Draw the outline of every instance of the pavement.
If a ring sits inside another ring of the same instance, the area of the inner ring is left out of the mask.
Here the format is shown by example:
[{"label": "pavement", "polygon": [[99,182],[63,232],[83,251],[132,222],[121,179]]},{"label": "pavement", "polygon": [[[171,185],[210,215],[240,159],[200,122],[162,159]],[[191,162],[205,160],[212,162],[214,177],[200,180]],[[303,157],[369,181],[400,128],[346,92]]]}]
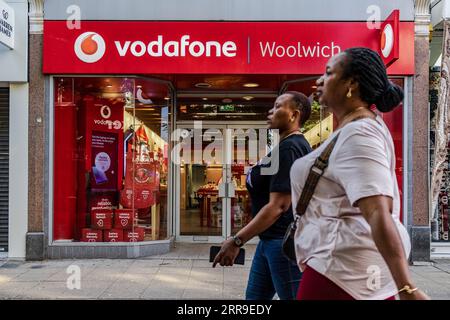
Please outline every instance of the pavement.
[{"label": "pavement", "polygon": [[[49,260],[37,262],[14,261],[0,258],[0,299],[166,299],[213,299],[218,300],[243,299],[252,258],[256,245],[246,245],[246,264],[225,268],[219,267],[213,268],[209,262],[209,244],[178,244],[171,252],[161,255],[136,259],[97,259],[75,260]],[[410,266],[415,283],[434,299],[450,299],[450,260],[437,260],[429,264]]]}]

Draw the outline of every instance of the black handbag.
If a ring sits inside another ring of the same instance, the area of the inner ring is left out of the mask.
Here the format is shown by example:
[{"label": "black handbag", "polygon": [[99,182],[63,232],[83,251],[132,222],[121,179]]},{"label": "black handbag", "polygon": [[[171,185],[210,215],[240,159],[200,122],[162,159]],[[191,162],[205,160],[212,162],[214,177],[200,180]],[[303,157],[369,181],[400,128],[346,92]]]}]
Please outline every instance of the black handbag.
[{"label": "black handbag", "polygon": [[323,174],[328,165],[328,160],[339,136],[339,132],[322,152],[311,167],[306,181],[299,200],[297,203],[295,213],[295,219],[288,227],[284,236],[282,244],[282,250],[285,257],[291,261],[297,263],[295,251],[295,243],[294,239],[299,219],[305,213],[320,178]]}]

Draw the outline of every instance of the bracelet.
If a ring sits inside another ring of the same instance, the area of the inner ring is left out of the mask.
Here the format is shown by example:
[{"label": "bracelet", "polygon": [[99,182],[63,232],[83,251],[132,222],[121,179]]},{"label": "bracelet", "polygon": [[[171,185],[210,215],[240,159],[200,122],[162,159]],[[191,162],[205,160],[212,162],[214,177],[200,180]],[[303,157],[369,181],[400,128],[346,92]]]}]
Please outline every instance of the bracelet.
[{"label": "bracelet", "polygon": [[411,294],[417,290],[418,290],[417,286],[416,288],[412,288],[408,285],[406,285],[397,292],[399,293],[404,292],[404,290],[407,294]]}]

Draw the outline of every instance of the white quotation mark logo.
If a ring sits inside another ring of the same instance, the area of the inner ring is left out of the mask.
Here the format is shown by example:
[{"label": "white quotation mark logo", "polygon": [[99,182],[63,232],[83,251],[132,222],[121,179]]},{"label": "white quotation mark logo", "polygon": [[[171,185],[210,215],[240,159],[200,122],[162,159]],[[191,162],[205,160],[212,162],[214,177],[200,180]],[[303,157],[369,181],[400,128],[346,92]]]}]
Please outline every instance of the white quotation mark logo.
[{"label": "white quotation mark logo", "polygon": [[106,48],[105,42],[103,38],[98,34],[94,32],[85,32],[80,35],[76,40],[74,45],[74,49],[77,56],[81,61],[88,63],[92,63],[96,62],[102,58],[105,52]]},{"label": "white quotation mark logo", "polygon": [[68,289],[73,290],[75,289],[80,290],[81,288],[81,270],[79,266],[77,265],[71,265],[66,269],[66,273],[70,275],[67,280],[66,283]]},{"label": "white quotation mark logo", "polygon": [[381,50],[384,57],[387,58],[390,54],[393,48],[394,40],[394,32],[391,24],[387,24],[384,28],[384,29],[381,36]]},{"label": "white quotation mark logo", "polygon": [[370,265],[367,269],[367,274],[369,274],[369,276],[366,283],[368,289],[373,291],[377,290],[381,288],[381,270],[379,266],[375,265]]}]

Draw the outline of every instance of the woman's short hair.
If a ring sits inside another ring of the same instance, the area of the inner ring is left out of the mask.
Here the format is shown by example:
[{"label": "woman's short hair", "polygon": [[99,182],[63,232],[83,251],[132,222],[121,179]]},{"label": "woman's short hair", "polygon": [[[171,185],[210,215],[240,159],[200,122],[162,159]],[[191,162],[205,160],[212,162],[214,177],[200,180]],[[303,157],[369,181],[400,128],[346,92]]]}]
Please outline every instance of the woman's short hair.
[{"label": "woman's short hair", "polygon": [[311,104],[308,98],[302,93],[295,91],[288,91],[284,94],[289,94],[295,107],[300,110],[300,126],[301,126],[309,119],[311,112]]},{"label": "woman's short hair", "polygon": [[352,78],[359,83],[360,97],[362,100],[370,105],[374,105],[382,112],[388,112],[392,110],[402,102],[404,95],[403,90],[397,85],[389,81],[384,63],[378,53],[368,48],[357,47],[345,50],[344,53],[347,58],[343,63],[343,79]]}]

